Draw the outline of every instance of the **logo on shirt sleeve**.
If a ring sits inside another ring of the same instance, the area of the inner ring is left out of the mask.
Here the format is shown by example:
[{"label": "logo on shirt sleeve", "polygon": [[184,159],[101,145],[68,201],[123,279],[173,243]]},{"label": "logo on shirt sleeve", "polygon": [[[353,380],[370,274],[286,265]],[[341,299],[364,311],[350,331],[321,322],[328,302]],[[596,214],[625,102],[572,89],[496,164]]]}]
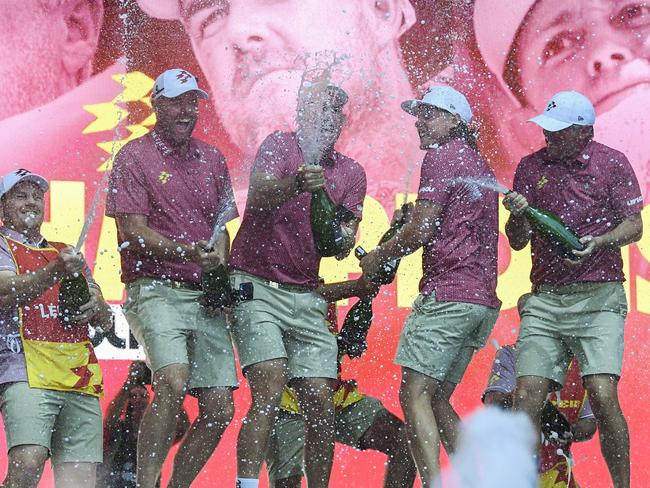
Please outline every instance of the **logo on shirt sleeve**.
[{"label": "logo on shirt sleeve", "polygon": [[626,204],[628,206],[632,206],[634,205],[642,202],[642,196],[640,196],[633,199],[627,201]]}]

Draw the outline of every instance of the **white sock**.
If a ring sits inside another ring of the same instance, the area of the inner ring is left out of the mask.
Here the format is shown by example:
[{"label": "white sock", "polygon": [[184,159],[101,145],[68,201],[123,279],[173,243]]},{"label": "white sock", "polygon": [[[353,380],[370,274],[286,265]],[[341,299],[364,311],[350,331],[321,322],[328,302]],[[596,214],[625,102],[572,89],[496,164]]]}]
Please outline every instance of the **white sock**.
[{"label": "white sock", "polygon": [[259,479],[247,478],[237,478],[236,484],[236,488],[258,488],[259,484]]}]

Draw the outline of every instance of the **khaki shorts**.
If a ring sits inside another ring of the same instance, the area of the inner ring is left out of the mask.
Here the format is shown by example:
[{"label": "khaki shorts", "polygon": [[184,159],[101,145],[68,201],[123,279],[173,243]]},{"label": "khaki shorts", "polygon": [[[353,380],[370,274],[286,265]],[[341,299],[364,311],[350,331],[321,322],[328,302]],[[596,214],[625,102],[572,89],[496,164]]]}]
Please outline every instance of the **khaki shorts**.
[{"label": "khaki shorts", "polygon": [[228,327],[224,317],[210,315],[198,301],[202,292],[193,290],[172,288],[160,281],[143,278],[127,285],[127,300],[124,306],[125,316],[135,337],[144,349],[148,366],[154,372],[171,364],[189,364],[191,369],[190,389],[218,387],[236,388],[238,383],[234,353]]},{"label": "khaki shorts", "polygon": [[[281,411],[279,418],[275,422],[269,441],[266,459],[267,468],[269,479],[274,482],[280,480],[303,475],[304,419],[302,415]],[[366,397],[335,414],[335,441],[361,450],[360,442],[363,436],[373,424],[379,414],[387,411],[378,399],[371,397]]]},{"label": "khaki shorts", "polygon": [[102,416],[99,398],[81,393],[30,388],[26,381],[0,385],[0,408],[3,418],[8,450],[21,445],[38,445],[48,449],[53,464],[72,462],[101,463],[103,455],[102,434]]},{"label": "khaki shorts", "polygon": [[607,283],[581,283],[553,288],[543,286],[535,293],[529,296],[520,308],[521,322],[519,337],[517,343],[517,365],[516,372],[518,377],[531,375],[544,377],[563,385],[565,372],[572,357],[577,358],[583,376],[595,374],[611,374],[620,376],[624,350],[624,320],[627,313],[627,303],[623,286],[617,282]]},{"label": "khaki shorts", "polygon": [[498,317],[499,309],[476,304],[460,302],[437,302],[434,293],[430,295],[419,295],[413,304],[413,308],[405,323],[400,339],[395,359],[395,363],[437,380],[458,384],[462,378],[467,367],[474,353],[485,345]]},{"label": "khaki shorts", "polygon": [[313,292],[295,292],[273,287],[263,280],[241,272],[235,272],[232,276],[233,285],[237,287],[244,282],[253,282],[253,300],[241,302],[236,306],[233,315],[233,337],[238,350],[240,364],[244,370],[249,366],[272,359],[287,358],[289,378],[337,378],[337,343],[325,320],[327,303],[325,299]]}]

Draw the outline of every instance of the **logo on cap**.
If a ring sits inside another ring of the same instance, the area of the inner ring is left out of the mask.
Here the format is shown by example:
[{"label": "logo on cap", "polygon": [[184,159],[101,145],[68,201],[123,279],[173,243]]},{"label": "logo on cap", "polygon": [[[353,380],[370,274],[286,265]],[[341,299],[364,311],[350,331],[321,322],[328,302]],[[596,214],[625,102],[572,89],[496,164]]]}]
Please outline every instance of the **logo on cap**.
[{"label": "logo on cap", "polygon": [[552,109],[557,107],[557,105],[555,101],[553,99],[547,106],[546,111],[548,111]]},{"label": "logo on cap", "polygon": [[192,78],[192,75],[186,71],[185,70],[181,70],[177,75],[176,78],[180,81],[181,85],[185,83]]},{"label": "logo on cap", "polygon": [[15,172],[17,176],[22,177],[27,176],[25,175],[31,174],[31,171],[22,168],[20,169],[19,169]]}]

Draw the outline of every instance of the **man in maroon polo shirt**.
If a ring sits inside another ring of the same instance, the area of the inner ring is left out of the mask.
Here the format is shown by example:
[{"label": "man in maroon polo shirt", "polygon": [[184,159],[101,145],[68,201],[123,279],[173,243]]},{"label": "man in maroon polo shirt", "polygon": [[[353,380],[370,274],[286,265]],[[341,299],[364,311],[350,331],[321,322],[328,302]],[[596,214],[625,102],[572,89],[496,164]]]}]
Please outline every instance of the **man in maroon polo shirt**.
[{"label": "man in maroon polo shirt", "polygon": [[474,352],[484,346],[497,318],[500,304],[496,295],[498,220],[497,194],[463,182],[465,178],[494,180],[494,175],[487,162],[476,149],[476,140],[468,126],[472,117],[472,111],[464,95],[449,87],[438,86],[430,89],[422,100],[407,100],[402,105],[403,110],[417,117],[416,126],[421,141],[420,149],[427,151],[422,162],[418,197],[408,220],[396,236],[376,248],[360,261],[365,275],[371,276],[378,272],[382,265],[423,248],[421,287],[402,332],[395,360],[402,368],[402,384],[400,390],[400,401],[404,412],[410,447],[424,488],[431,487],[439,470],[440,441],[450,455],[455,450],[458,417],[448,400],[461,380]]},{"label": "man in maroon polo shirt", "polygon": [[423,274],[420,284],[420,293],[404,326],[395,360],[402,368],[400,402],[404,412],[410,448],[419,472],[423,488],[431,487],[439,470],[440,441],[451,455],[456,445],[458,417],[448,400],[460,381],[475,351],[484,346],[497,318],[500,304],[496,295],[498,219],[497,195],[464,182],[464,178],[484,178],[493,181],[494,175],[487,162],[476,149],[476,140],[468,126],[472,117],[472,111],[464,95],[449,87],[436,86],[430,89],[421,100],[407,100],[401,106],[406,112],[417,117],[416,126],[420,139],[420,149],[427,151],[422,162],[418,197],[408,220],[394,238],[380,245],[361,260],[361,267],[366,275],[371,276],[378,272],[382,265],[423,248]]},{"label": "man in maroon polo shirt", "polygon": [[198,98],[207,98],[207,94],[198,88],[196,78],[185,70],[171,69],[158,76],[153,88],[152,104],[158,120],[151,133],[126,144],[116,157],[107,202],[107,215],[115,217],[122,250],[122,278],[127,287],[125,313],[134,334],[145,351],[148,363],[154,374],[153,382],[155,397],[143,416],[138,441],[137,483],[140,487],[151,488],[155,485],[172,440],[183,398],[188,390],[198,398],[199,414],[181,445],[175,460],[170,487],[190,486],[214,450],[234,413],[232,391],[238,384],[232,345],[223,315],[206,310],[199,305],[201,273],[227,261],[229,242],[227,230],[220,235],[213,250],[205,248],[216,221],[225,223],[237,216],[230,179],[224,157],[219,150],[191,137],[198,115]]},{"label": "man in maroon polo shirt", "polygon": [[[354,235],[361,215],[366,188],[365,172],[359,164],[333,149],[345,120],[342,109],[348,97],[340,88],[329,86],[319,127],[326,150],[320,166],[305,166],[296,134],[276,132],[267,137],[259,149],[253,166],[245,216],[234,242],[230,262],[235,286],[244,281],[252,281],[255,287],[253,299],[236,307],[234,315],[233,336],[238,349],[239,360],[250,384],[253,402],[240,431],[238,443],[238,488],[256,487],[271,428],[279,407],[283,389],[288,379],[296,392],[306,419],[305,469],[309,487],[327,487],[333,458],[334,440],[334,414],[332,385],[337,376],[337,345],[325,322],[327,302],[367,293],[370,287],[362,280],[339,284],[320,286],[318,273],[320,258],[316,250],[310,223],[311,193],[323,187],[333,202],[344,207],[355,216],[345,226],[349,235]],[[351,239],[347,252],[354,244]]]},{"label": "man in maroon polo shirt", "polygon": [[[519,251],[531,241],[533,293],[521,309],[521,326],[517,346],[517,386],[515,390],[514,407],[527,413],[537,426],[546,395],[563,384],[567,367],[573,355],[580,362],[583,380],[598,424],[601,448],[616,488],[629,487],[630,474],[628,429],[618,401],[617,388],[622,366],[624,341],[624,321],[627,310],[627,303],[622,283],[625,279],[620,248],[641,238],[642,230],[640,188],[630,163],[622,153],[593,141],[594,108],[587,98],[576,92],[560,92],[550,100],[544,113],[530,120],[542,128],[547,142],[546,147],[522,159],[517,168],[514,179],[514,191],[504,199],[504,205],[512,213],[505,228],[511,247]],[[524,214],[528,204],[554,213],[581,238],[586,247],[583,251],[575,251],[568,260],[562,251],[533,232]]]}]

